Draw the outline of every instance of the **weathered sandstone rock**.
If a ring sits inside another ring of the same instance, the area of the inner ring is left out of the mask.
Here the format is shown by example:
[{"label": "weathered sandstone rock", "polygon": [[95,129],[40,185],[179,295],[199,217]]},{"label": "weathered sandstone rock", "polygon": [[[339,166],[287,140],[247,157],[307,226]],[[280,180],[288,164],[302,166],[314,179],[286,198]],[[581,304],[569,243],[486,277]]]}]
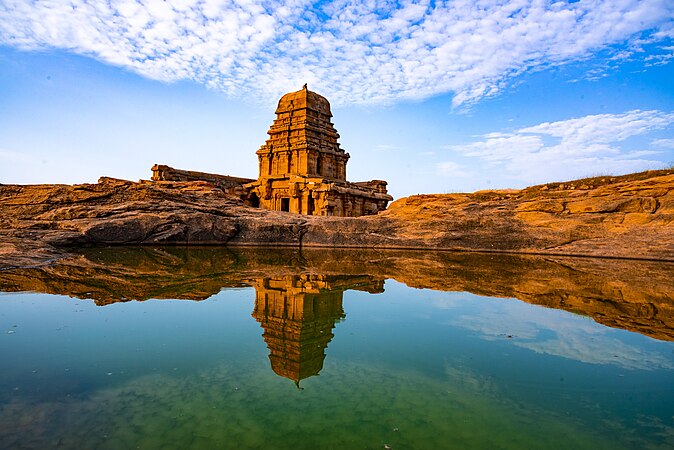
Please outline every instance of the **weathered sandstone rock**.
[{"label": "weathered sandstone rock", "polygon": [[490,250],[540,253],[662,259],[674,260],[674,169],[628,175],[620,177],[604,177],[531,187],[518,191],[484,191],[471,194],[428,195],[408,197],[395,202],[380,216],[396,222],[398,231],[394,234],[397,241],[418,242],[419,246],[463,250]]},{"label": "weathered sandstone rock", "polygon": [[244,184],[256,181],[253,179],[244,178],[200,172],[176,169],[166,165],[155,164],[151,169],[152,173],[152,181],[205,181],[221,189],[227,193],[240,197],[245,195]]},{"label": "weathered sandstone rock", "polygon": [[399,199],[380,215],[354,218],[307,216],[244,206],[240,200],[207,182],[134,182],[103,178],[96,184],[70,185],[0,185],[0,267],[32,265],[49,261],[61,254],[63,246],[101,244],[178,244],[257,245],[445,249],[449,250],[557,254],[674,260],[674,169],[615,177],[606,177],[537,186],[517,191],[485,191],[468,194],[422,195]]}]

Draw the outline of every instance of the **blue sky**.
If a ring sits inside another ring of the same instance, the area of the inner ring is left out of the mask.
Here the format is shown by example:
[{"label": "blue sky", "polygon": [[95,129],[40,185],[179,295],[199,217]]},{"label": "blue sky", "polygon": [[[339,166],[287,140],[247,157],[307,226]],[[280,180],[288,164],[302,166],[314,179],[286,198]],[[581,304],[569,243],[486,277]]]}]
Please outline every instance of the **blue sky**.
[{"label": "blue sky", "polygon": [[299,89],[304,83],[330,100],[342,147],[352,155],[346,173],[350,180],[386,179],[394,197],[420,193],[471,191],[492,188],[517,188],[538,183],[602,174],[616,174],[674,165],[674,3],[666,0],[629,0],[557,2],[528,0],[440,1],[260,1],[256,0],[140,1],[30,1],[0,0],[0,183],[66,183],[95,182],[100,175],[131,179],[148,178],[153,164],[256,178],[257,170],[255,151],[264,142],[276,102],[283,93]]}]

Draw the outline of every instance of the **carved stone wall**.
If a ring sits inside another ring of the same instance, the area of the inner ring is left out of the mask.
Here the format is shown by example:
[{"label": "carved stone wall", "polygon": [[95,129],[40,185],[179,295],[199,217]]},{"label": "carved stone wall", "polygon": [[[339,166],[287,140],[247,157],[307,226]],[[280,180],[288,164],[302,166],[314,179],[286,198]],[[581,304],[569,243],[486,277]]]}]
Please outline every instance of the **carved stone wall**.
[{"label": "carved stone wall", "polygon": [[271,210],[285,211],[310,215],[338,216],[351,217],[374,214],[385,208],[391,197],[384,193],[354,183],[330,181],[321,178],[305,177],[294,175],[282,178],[269,177],[257,182],[251,191],[255,198],[256,206],[261,206]]},{"label": "carved stone wall", "polygon": [[166,165],[155,164],[151,169],[152,173],[151,180],[156,181],[205,181],[212,184],[229,193],[238,196],[245,195],[246,191],[243,187],[244,184],[256,181],[252,179],[228,176],[208,173],[176,169]]},{"label": "carved stone wall", "polygon": [[306,89],[284,95],[280,100],[275,112],[277,117],[268,131],[269,138],[257,152],[260,167],[260,177],[286,176],[292,174],[346,181],[346,164],[350,155],[342,150],[337,142],[339,135],[330,121],[332,116],[329,103],[325,98]]},{"label": "carved stone wall", "polygon": [[338,144],[339,135],[330,120],[332,116],[328,100],[305,88],[301,90],[283,95],[275,112],[277,116],[268,132],[269,138],[257,152],[259,163],[259,179],[245,186],[249,189],[248,204],[268,209],[302,214],[351,217],[374,214],[384,209],[392,198],[387,192],[387,183],[381,180],[353,183],[346,181],[346,165],[350,156]]}]

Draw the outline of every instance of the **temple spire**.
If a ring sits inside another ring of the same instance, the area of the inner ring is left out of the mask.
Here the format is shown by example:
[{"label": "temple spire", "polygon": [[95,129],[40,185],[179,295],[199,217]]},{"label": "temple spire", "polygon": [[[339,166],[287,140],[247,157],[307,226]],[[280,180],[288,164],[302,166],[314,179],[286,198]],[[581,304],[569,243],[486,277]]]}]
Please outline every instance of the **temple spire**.
[{"label": "temple spire", "polygon": [[350,155],[341,148],[338,140],[340,136],[331,121],[332,115],[329,101],[324,97],[309,90],[306,82],[301,89],[282,96],[275,111],[276,117],[268,131],[269,137],[257,152],[259,167],[259,176],[257,181],[246,184],[244,188],[248,190],[246,202],[252,206],[300,214],[351,217],[374,214],[384,209],[392,197],[387,194],[387,183],[381,180],[353,183],[347,182],[346,167]]}]

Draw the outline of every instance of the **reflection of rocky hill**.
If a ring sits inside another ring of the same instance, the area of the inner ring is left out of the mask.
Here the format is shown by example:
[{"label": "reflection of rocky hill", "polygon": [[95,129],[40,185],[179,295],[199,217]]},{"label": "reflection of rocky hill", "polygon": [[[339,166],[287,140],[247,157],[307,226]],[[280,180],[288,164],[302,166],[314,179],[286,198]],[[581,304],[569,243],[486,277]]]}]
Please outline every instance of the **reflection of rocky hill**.
[{"label": "reflection of rocky hill", "polygon": [[[484,296],[517,298],[528,303],[564,310],[588,316],[605,325],[642,333],[659,339],[674,340],[674,264],[641,261],[586,258],[575,258],[440,252],[378,252],[374,254],[364,253],[361,261],[355,263],[364,271],[402,282],[412,287],[451,291],[464,291]],[[304,251],[312,265],[319,266],[328,271],[347,266],[352,253],[344,251],[325,254]]]},{"label": "reflection of rocky hill", "polygon": [[371,292],[383,292],[383,280],[374,280],[368,276],[329,276],[304,274],[272,278],[259,278],[253,281],[256,293],[255,307],[252,315],[260,324],[264,330],[263,337],[270,351],[269,357],[273,371],[279,375],[295,381],[298,387],[301,380],[318,374],[323,367],[325,356],[325,349],[333,337],[332,330],[337,322],[345,317],[342,305],[343,292],[347,289],[362,289]]},{"label": "reflection of rocky hill", "polygon": [[376,291],[378,280],[391,278],[413,287],[452,291],[465,291],[491,297],[512,297],[530,303],[584,314],[605,325],[639,332],[659,339],[674,340],[674,264],[643,261],[463,253],[403,251],[311,250],[231,249],[195,247],[136,248],[86,249],[58,264],[37,268],[0,271],[0,291],[32,291],[92,298],[100,305],[130,299],[166,298],[205,299],[224,287],[252,285],[256,279],[296,276],[355,276],[345,281],[352,289],[361,283]]},{"label": "reflection of rocky hill", "polygon": [[176,251],[150,250],[139,248],[92,249],[66,260],[61,264],[33,269],[17,269],[0,273],[0,291],[31,291],[93,299],[99,305],[131,300],[145,300],[150,298],[167,299],[175,298],[197,300],[205,299],[219,292],[222,288],[243,286],[242,279],[231,275],[236,268],[236,257],[228,251],[211,252],[197,248],[181,248]]}]

